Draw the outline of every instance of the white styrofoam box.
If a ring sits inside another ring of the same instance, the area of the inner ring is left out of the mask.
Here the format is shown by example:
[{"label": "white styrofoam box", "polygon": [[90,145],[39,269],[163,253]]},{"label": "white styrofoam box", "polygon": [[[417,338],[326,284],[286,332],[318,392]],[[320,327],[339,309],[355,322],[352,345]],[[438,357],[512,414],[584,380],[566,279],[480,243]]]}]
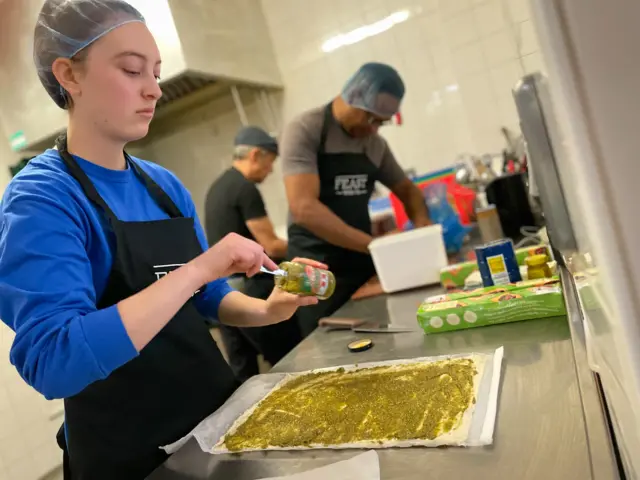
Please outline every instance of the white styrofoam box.
[{"label": "white styrofoam box", "polygon": [[369,248],[383,290],[388,293],[440,282],[440,269],[448,264],[445,248],[442,236],[442,227],[438,225],[433,225],[398,234],[377,238],[372,241]]}]

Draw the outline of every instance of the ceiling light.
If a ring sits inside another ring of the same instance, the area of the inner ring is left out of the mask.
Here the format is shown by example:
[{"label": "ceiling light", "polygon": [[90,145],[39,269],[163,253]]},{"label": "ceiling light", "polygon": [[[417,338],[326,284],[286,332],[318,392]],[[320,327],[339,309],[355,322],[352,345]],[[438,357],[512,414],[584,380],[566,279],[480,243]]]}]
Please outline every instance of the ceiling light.
[{"label": "ceiling light", "polygon": [[388,16],[374,23],[357,28],[344,34],[337,35],[324,42],[321,48],[325,52],[330,52],[347,45],[354,44],[368,38],[379,34],[390,29],[395,25],[406,21],[410,16],[409,10],[403,10],[395,12]]}]

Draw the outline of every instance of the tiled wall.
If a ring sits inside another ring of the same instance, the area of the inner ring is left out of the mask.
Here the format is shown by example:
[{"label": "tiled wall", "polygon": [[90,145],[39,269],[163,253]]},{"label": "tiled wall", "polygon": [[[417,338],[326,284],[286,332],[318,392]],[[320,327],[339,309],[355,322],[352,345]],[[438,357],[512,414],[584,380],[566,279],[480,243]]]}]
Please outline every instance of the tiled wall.
[{"label": "tiled wall", "polygon": [[[509,89],[525,72],[538,69],[541,62],[526,0],[370,0],[363,2],[336,0],[262,0],[263,9],[268,22],[285,85],[285,118],[329,99],[337,93],[347,78],[362,62],[375,61],[389,63],[398,69],[405,80],[407,92],[403,106],[405,126],[385,128],[382,133],[390,142],[403,165],[429,170],[449,165],[460,152],[498,151],[505,146],[499,130],[502,125],[517,129],[517,117]],[[405,20],[378,34],[327,53],[320,49],[324,42],[336,35],[345,34],[366,25],[372,26],[407,17]]]},{"label": "tiled wall", "polygon": [[[178,175],[190,191],[201,219],[204,219],[204,203],[207,192],[212,182],[225,170],[230,167],[232,162],[233,138],[242,124],[230,94],[226,94],[195,109],[191,109],[187,113],[153,125],[148,141],[129,150],[133,154],[158,162]],[[280,164],[276,162],[273,173],[260,187],[266,202],[269,215],[276,226],[285,225],[287,209],[284,191],[282,186]],[[255,98],[255,91],[239,89],[242,103],[249,123],[271,130]]]},{"label": "tiled wall", "polygon": [[[460,153],[498,153],[506,145],[499,128],[503,126],[518,131],[518,120],[510,89],[525,73],[542,69],[542,61],[531,21],[527,0],[369,0],[365,2],[350,0],[262,0],[263,11],[269,27],[284,85],[281,117],[286,121],[299,112],[326,102],[336,95],[347,78],[364,62],[377,61],[389,63],[398,69],[405,80],[407,92],[402,109],[404,124],[381,129],[404,168],[414,167],[422,173],[450,165]],[[192,192],[197,205],[201,209],[205,193],[215,174],[228,165],[233,134],[240,124],[228,98],[194,111],[185,127],[184,118],[175,120],[173,132],[156,141],[143,154],[176,171]],[[407,19],[376,35],[326,53],[322,49],[323,43],[337,35],[346,34],[364,26],[380,26],[405,17]],[[276,225],[285,225],[286,207],[281,179],[277,170],[263,188],[270,216]],[[257,109],[249,106],[250,122],[263,123]]]}]

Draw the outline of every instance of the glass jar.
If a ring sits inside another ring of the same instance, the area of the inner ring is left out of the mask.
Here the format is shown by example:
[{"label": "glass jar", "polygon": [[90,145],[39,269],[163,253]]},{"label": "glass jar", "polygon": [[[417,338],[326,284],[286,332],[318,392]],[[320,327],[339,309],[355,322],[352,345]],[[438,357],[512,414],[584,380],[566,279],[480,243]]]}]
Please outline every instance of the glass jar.
[{"label": "glass jar", "polygon": [[527,276],[528,280],[548,278],[552,276],[550,268],[547,262],[547,255],[543,254],[539,254],[526,257],[525,262],[527,266]]},{"label": "glass jar", "polygon": [[315,296],[322,300],[330,298],[335,290],[336,281],[334,275],[330,271],[313,267],[304,263],[294,262],[283,262],[278,266],[285,274],[275,275],[275,285],[279,288],[287,292],[303,296]]}]

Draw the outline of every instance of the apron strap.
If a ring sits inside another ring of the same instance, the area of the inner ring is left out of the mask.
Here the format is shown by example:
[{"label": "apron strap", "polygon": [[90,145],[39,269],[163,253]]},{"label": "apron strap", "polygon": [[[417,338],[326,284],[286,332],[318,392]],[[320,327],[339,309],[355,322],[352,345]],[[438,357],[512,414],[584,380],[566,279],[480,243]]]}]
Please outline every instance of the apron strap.
[{"label": "apron strap", "polygon": [[113,222],[118,220],[116,216],[97,191],[95,187],[87,175],[69,153],[67,149],[67,135],[64,133],[56,139],[56,147],[63,161],[69,170],[71,174],[78,182],[81,186],[87,198],[103,210],[113,227]]},{"label": "apron strap", "polygon": [[325,145],[332,116],[332,102],[325,107],[324,112],[323,121],[320,138],[320,141],[317,154],[322,154],[326,153],[325,150]]},{"label": "apron strap", "polygon": [[129,165],[133,168],[137,175],[141,178],[147,189],[158,205],[172,218],[182,218],[183,214],[178,208],[170,197],[126,152],[125,151],[125,156]]},{"label": "apron strap", "polygon": [[[56,146],[63,161],[69,170],[72,176],[78,181],[86,195],[90,200],[104,211],[110,222],[118,221],[117,217],[98,192],[93,183],[67,150],[67,136],[65,132],[56,139]],[[156,203],[172,218],[181,218],[183,215],[169,196],[125,151],[124,153],[126,162],[134,171],[142,181]]]}]

